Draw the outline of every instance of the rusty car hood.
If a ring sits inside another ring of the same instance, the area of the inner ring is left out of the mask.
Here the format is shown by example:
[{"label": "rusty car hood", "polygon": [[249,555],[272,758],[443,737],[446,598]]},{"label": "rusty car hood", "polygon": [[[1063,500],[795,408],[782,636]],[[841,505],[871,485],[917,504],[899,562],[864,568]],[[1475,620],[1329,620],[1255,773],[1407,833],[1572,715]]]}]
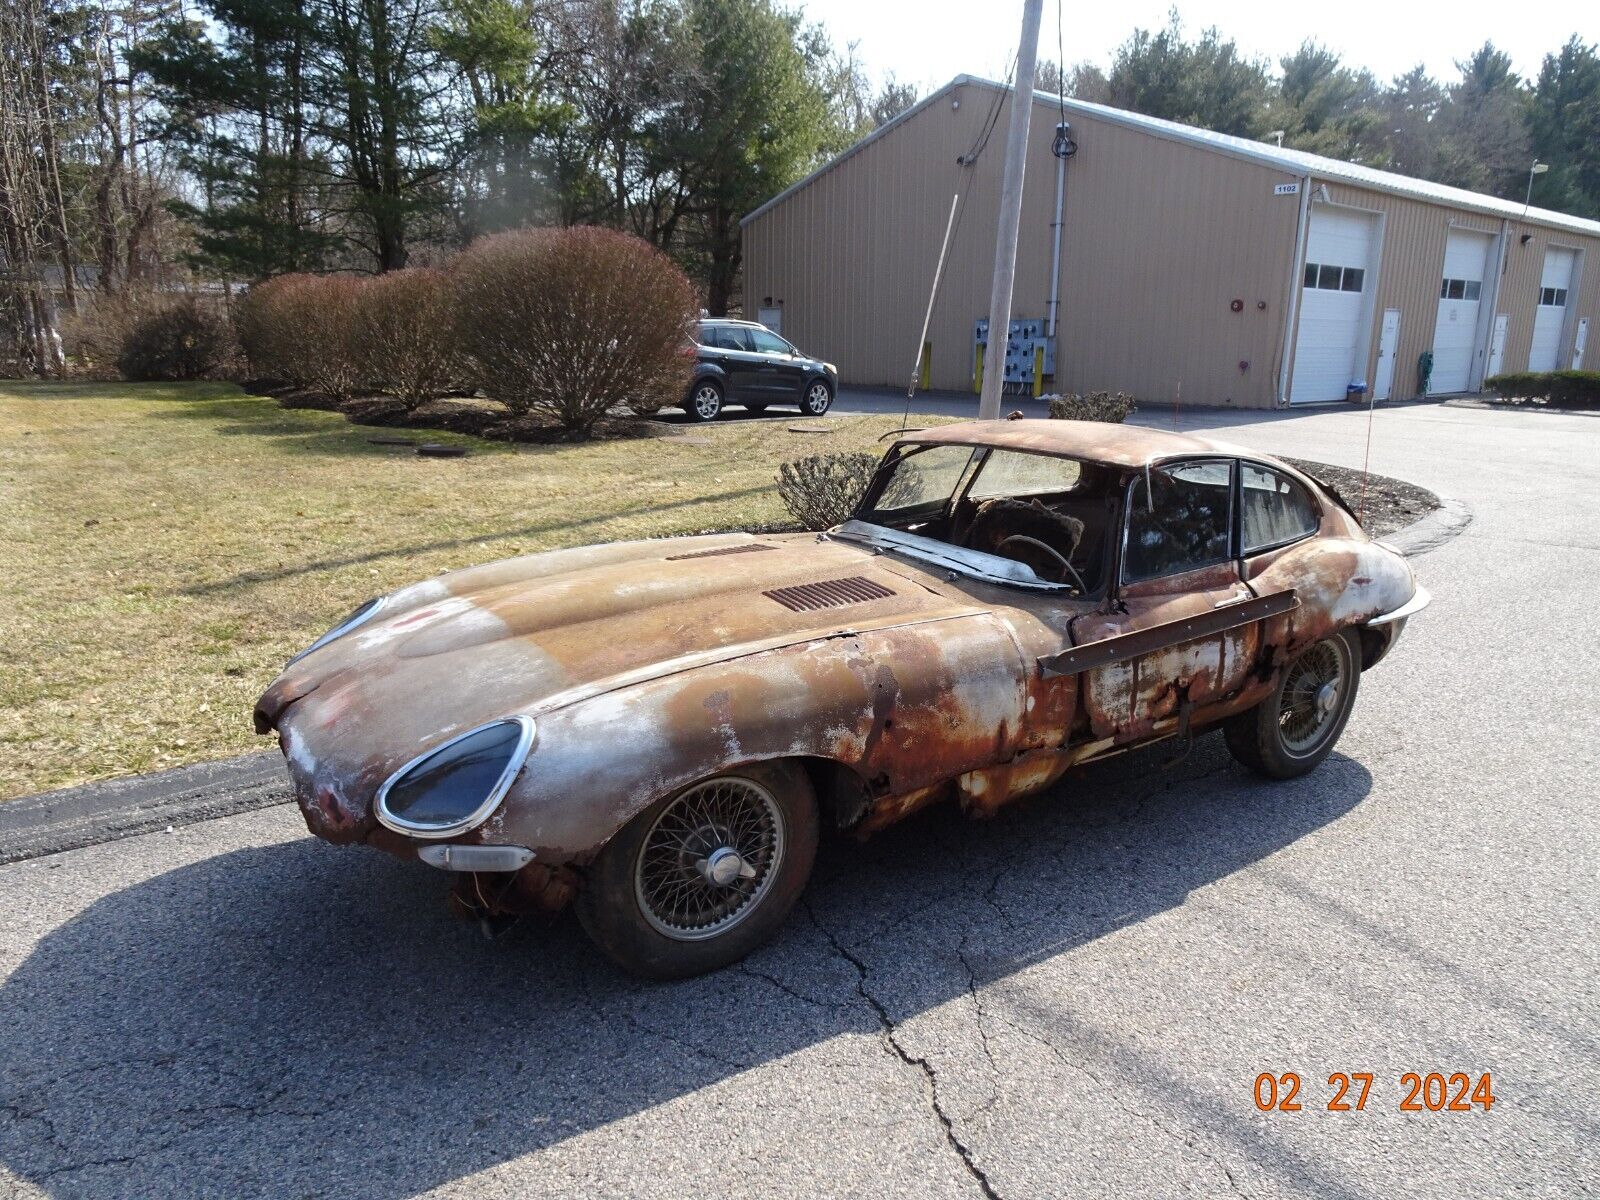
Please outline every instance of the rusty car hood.
[{"label": "rusty car hood", "polygon": [[[852,631],[949,618],[983,610],[983,606],[939,587],[935,577],[856,545],[804,535],[755,536],[738,534],[603,545],[512,559],[457,571],[392,594],[374,619],[287,666],[255,706],[257,730],[278,729],[303,798],[314,777],[337,777],[346,805],[371,794],[389,771],[455,733],[512,713],[540,714],[587,697],[678,671]],[[345,811],[345,819],[365,819],[364,812]]]}]

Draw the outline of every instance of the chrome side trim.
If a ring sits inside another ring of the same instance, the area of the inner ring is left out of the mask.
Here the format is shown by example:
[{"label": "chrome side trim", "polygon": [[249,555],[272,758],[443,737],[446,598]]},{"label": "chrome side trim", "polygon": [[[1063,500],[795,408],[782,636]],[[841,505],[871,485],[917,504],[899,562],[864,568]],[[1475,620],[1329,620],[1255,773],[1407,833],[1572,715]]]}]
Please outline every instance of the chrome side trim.
[{"label": "chrome side trim", "polygon": [[329,630],[304,649],[289,659],[285,664],[285,669],[326,645],[352,631],[368,621],[385,607],[388,597],[380,596],[366,602],[357,608],[355,613]]},{"label": "chrome side trim", "polygon": [[[389,776],[378,790],[373,811],[379,823],[400,834],[421,839],[444,839],[469,831],[484,821],[499,805],[525,763],[536,738],[536,724],[531,717],[520,715],[479,725],[419,754]],[[512,754],[493,788],[478,807],[461,820],[446,826],[423,825],[408,821],[389,812],[386,801],[389,791],[394,784],[424,761],[444,752],[457,743],[481,731],[508,722],[518,723],[521,733]]]},{"label": "chrome side trim", "polygon": [[1431,601],[1431,594],[1421,585],[1416,583],[1413,597],[1407,603],[1390,612],[1373,617],[1364,624],[1370,626],[1381,626],[1405,620],[1426,608]]}]

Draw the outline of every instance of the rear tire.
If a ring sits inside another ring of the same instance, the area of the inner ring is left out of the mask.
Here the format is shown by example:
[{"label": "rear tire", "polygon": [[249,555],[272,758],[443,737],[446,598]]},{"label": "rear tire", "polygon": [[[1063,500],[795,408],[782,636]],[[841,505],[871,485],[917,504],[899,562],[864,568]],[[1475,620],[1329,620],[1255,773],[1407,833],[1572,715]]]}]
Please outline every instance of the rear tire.
[{"label": "rear tire", "polygon": [[722,968],[746,956],[776,933],[806,885],[815,858],[819,829],[816,799],[806,774],[796,765],[779,762],[754,764],[698,782],[650,806],[614,836],[589,869],[575,906],[583,930],[614,962],[635,975],[661,980],[689,977]]},{"label": "rear tire", "polygon": [[1224,722],[1225,741],[1234,758],[1252,771],[1268,778],[1286,780],[1304,775],[1323,762],[1341,736],[1357,695],[1362,659],[1356,632],[1348,629],[1308,647],[1285,667],[1273,692],[1258,705]]},{"label": "rear tire", "polygon": [[724,392],[722,387],[716,380],[707,378],[696,381],[691,387],[690,394],[683,407],[691,421],[703,423],[715,420],[720,414],[724,401]]}]

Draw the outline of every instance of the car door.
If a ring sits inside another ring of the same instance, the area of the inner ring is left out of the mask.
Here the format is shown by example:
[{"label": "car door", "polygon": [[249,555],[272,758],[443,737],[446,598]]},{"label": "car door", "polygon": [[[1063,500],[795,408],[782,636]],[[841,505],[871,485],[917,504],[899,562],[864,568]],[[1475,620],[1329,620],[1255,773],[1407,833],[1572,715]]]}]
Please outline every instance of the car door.
[{"label": "car door", "polygon": [[708,327],[707,336],[717,352],[716,360],[725,372],[729,393],[724,399],[735,403],[757,398],[760,391],[760,357],[754,353],[745,328],[737,326],[723,325]]},{"label": "car door", "polygon": [[1082,703],[1094,738],[1120,742],[1136,741],[1158,731],[1156,726],[1235,691],[1244,681],[1259,652],[1262,616],[1256,610],[1276,607],[1259,604],[1240,576],[1234,528],[1236,462],[1208,456],[1154,467],[1131,480],[1125,493],[1122,540],[1113,602],[1108,609],[1079,617],[1072,625],[1073,648],[1045,664],[1046,670],[1082,675]]},{"label": "car door", "polygon": [[784,339],[763,328],[747,328],[742,331],[748,335],[755,351],[761,358],[759,377],[760,398],[774,402],[798,402],[805,378],[803,362]]}]

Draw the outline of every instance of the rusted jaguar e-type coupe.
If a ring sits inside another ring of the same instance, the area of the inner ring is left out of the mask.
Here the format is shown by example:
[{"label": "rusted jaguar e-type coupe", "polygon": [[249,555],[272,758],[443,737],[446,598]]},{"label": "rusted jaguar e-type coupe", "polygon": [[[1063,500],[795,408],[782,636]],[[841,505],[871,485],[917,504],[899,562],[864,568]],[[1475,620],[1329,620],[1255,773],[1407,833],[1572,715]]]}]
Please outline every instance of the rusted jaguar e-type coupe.
[{"label": "rusted jaguar e-type coupe", "polygon": [[822,825],[867,834],[947,797],[975,816],[1053,783],[1079,763],[1221,723],[1234,756],[1253,770],[1281,780],[1312,770],[1344,730],[1362,672],[1379,661],[1427,598],[1402,556],[1369,539],[1334,492],[1284,463],[1197,437],[1085,422],[1019,421],[963,423],[905,435],[891,447],[853,519],[823,534],[723,535],[605,545],[546,553],[464,569],[366,603],[289,664],[255,707],[258,732],[276,730],[310,831],[335,843],[365,843],[457,873],[452,904],[488,922],[573,901],[590,936],[624,968],[658,978],[699,973],[737,960],[775,932],[806,883]]}]

